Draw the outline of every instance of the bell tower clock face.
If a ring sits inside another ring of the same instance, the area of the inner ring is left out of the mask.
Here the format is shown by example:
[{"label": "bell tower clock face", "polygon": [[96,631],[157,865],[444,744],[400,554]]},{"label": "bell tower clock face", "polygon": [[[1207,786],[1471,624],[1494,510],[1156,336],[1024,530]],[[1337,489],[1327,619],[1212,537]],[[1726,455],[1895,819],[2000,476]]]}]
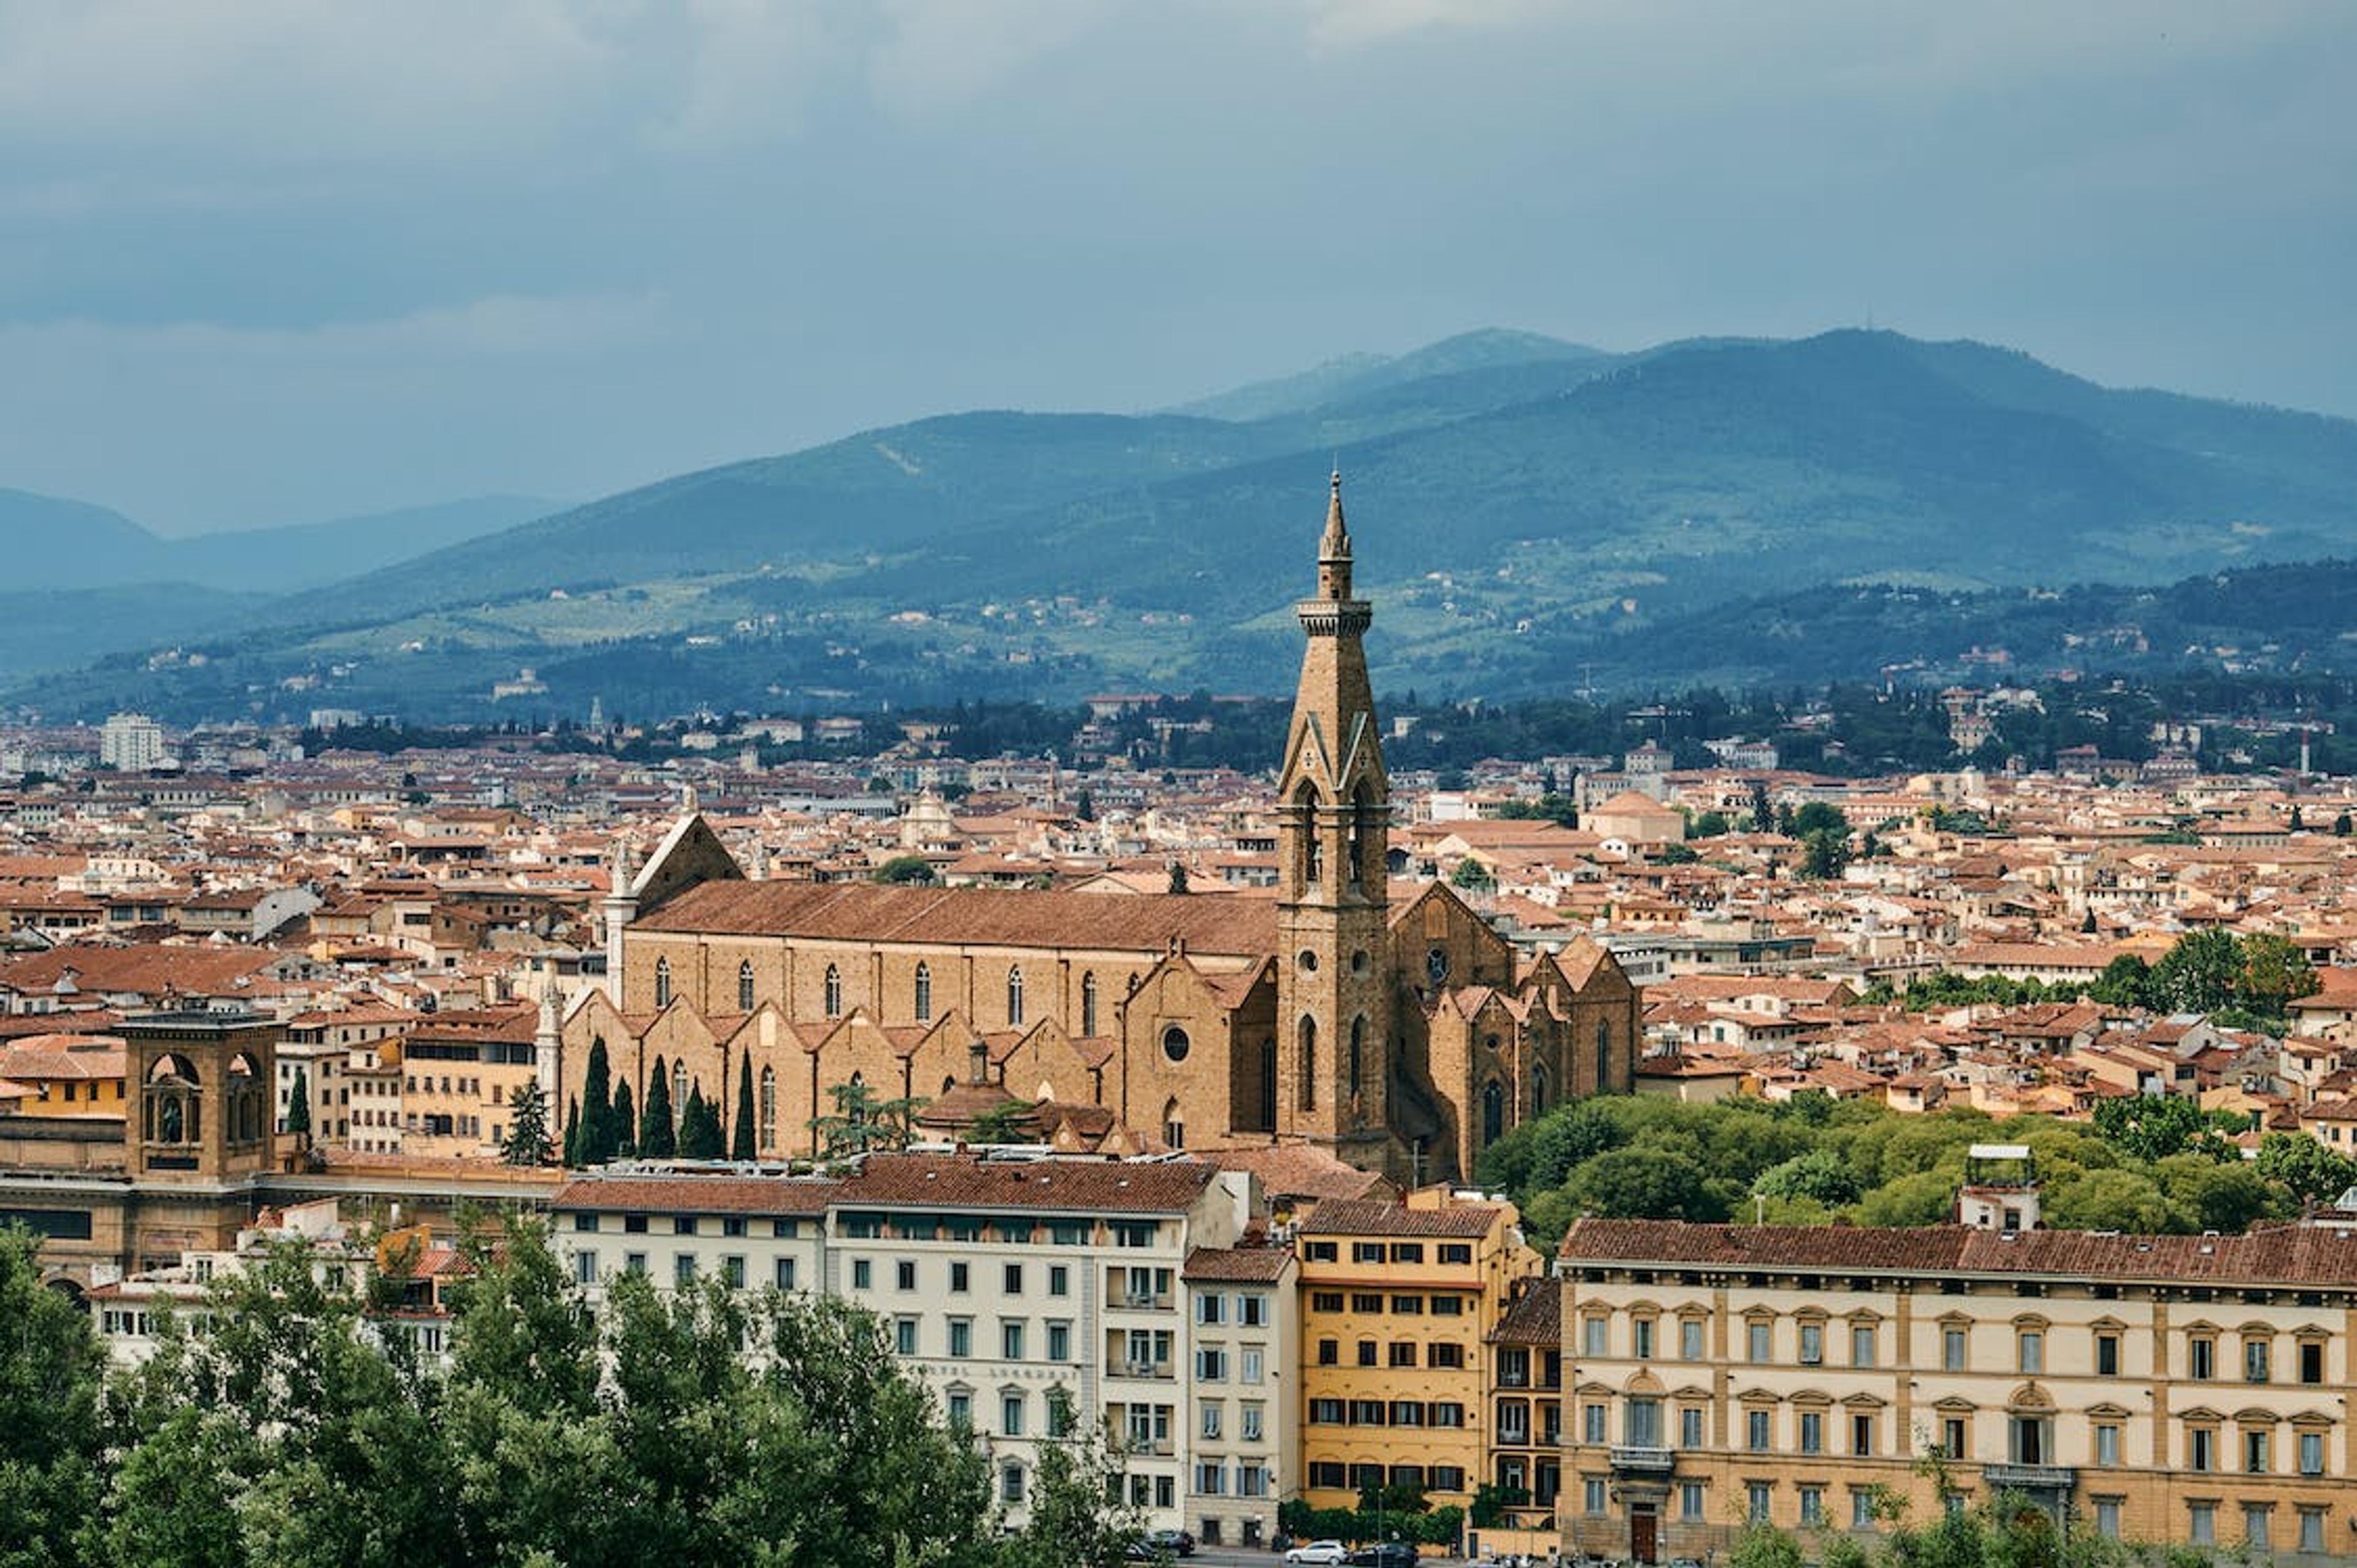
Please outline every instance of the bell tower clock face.
[{"label": "bell tower clock face", "polygon": [[1448,977],[1449,967],[1448,956],[1445,949],[1436,946],[1429,950],[1426,956],[1426,970],[1429,980],[1436,986],[1442,984]]}]

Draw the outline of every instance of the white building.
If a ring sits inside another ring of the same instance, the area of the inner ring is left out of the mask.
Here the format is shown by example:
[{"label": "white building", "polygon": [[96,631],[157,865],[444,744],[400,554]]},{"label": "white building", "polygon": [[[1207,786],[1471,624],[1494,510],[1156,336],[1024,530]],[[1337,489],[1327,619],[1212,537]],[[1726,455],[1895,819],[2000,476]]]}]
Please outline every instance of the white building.
[{"label": "white building", "polygon": [[165,763],[162,726],[145,714],[132,713],[120,713],[111,715],[102,726],[100,741],[100,765],[121,771],[133,772],[151,770]]}]

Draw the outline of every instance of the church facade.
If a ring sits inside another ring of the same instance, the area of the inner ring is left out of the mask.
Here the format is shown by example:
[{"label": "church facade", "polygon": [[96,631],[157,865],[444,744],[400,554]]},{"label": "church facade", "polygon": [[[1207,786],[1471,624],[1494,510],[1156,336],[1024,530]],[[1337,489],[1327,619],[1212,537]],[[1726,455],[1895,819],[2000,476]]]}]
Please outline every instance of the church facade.
[{"label": "church facade", "polygon": [[636,872],[621,862],[607,905],[608,991],[588,994],[563,1023],[553,1076],[557,1105],[576,1103],[596,1044],[640,1106],[659,1066],[676,1111],[697,1087],[730,1127],[748,1084],[761,1158],[809,1156],[820,1149],[814,1126],[853,1085],[870,1101],[920,1101],[920,1129],[951,1136],[996,1108],[1014,1106],[1042,1138],[1069,1147],[1183,1148],[1307,1142],[1405,1182],[1465,1177],[1489,1143],[1563,1099],[1631,1089],[1640,998],[1609,953],[1584,937],[1545,955],[1521,952],[1448,886],[1428,884],[1395,905],[1384,862],[1391,800],[1361,640],[1373,611],[1358,596],[1337,476],[1318,550],[1316,592],[1296,607],[1308,643],[1279,779],[1277,895],[1135,895],[750,881],[705,823],[690,816]]}]

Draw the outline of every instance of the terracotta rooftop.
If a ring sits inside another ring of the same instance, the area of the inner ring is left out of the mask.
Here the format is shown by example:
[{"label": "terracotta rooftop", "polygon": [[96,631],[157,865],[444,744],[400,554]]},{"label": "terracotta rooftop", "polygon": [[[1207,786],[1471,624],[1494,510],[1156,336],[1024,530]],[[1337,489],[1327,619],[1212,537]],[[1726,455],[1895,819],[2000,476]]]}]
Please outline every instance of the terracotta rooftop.
[{"label": "terracotta rooftop", "polygon": [[1956,1226],[1896,1229],[1836,1226],[1702,1225],[1680,1221],[1583,1219],[1572,1225],[1558,1252],[1566,1263],[1629,1262],[1767,1271],[1864,1273],[2037,1275],[2072,1280],[2104,1279],[2263,1284],[2357,1284],[2357,1234],[2313,1227],[2280,1226],[2236,1236],[2137,1235],[2041,1230],[2014,1235]]},{"label": "terracotta rooftop", "polygon": [[834,1181],[726,1175],[629,1176],[588,1176],[570,1180],[552,1199],[553,1209],[603,1212],[627,1211],[695,1214],[794,1216],[821,1214],[838,1193]]},{"label": "terracotta rooftop", "polygon": [[994,1209],[1018,1208],[1080,1212],[1179,1213],[1191,1208],[1215,1174],[1211,1164],[1189,1160],[1135,1164],[1089,1160],[993,1161],[956,1155],[871,1155],[839,1188],[839,1204],[899,1205]]},{"label": "terracotta rooftop", "polygon": [[1362,1235],[1437,1237],[1477,1239],[1484,1236],[1498,1219],[1504,1206],[1493,1204],[1467,1204],[1435,1209],[1370,1200],[1358,1199],[1322,1202],[1297,1229],[1300,1235]]},{"label": "terracotta rooftop", "polygon": [[1559,1349],[1563,1343],[1560,1281],[1549,1275],[1531,1279],[1524,1294],[1507,1311],[1489,1337],[1492,1343],[1535,1346]]},{"label": "terracotta rooftop", "polygon": [[1199,1248],[1189,1253],[1181,1273],[1187,1280],[1261,1283],[1275,1283],[1282,1279],[1294,1256],[1286,1249],[1264,1247],[1226,1249]]},{"label": "terracotta rooftop", "polygon": [[1215,894],[1108,897],[1072,893],[727,880],[704,883],[678,896],[636,924],[635,929],[664,933],[790,935],[817,940],[1017,947],[1076,947],[1159,952],[1174,939],[1199,953],[1257,956],[1275,950],[1275,906],[1268,901]]}]

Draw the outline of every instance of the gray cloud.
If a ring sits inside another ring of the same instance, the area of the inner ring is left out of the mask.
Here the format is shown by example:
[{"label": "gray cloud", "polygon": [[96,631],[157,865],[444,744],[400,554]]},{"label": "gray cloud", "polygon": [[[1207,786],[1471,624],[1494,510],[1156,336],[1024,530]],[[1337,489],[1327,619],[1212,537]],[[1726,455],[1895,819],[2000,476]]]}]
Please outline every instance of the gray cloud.
[{"label": "gray cloud", "polygon": [[1157,7],[1111,0],[474,0],[13,1],[0,16],[0,482],[106,501],[167,528],[255,523],[501,489],[578,495],[943,408],[1152,405],[1360,347],[1394,348],[1479,324],[1520,325],[1620,347],[1699,332],[1794,333],[1857,320],[2010,342],[2090,375],[2357,413],[2357,332],[2341,275],[2357,247],[2357,117],[2347,113],[2357,10],[2333,3],[1895,5],[1861,0],[1764,6],[1612,0],[1224,0]]}]

